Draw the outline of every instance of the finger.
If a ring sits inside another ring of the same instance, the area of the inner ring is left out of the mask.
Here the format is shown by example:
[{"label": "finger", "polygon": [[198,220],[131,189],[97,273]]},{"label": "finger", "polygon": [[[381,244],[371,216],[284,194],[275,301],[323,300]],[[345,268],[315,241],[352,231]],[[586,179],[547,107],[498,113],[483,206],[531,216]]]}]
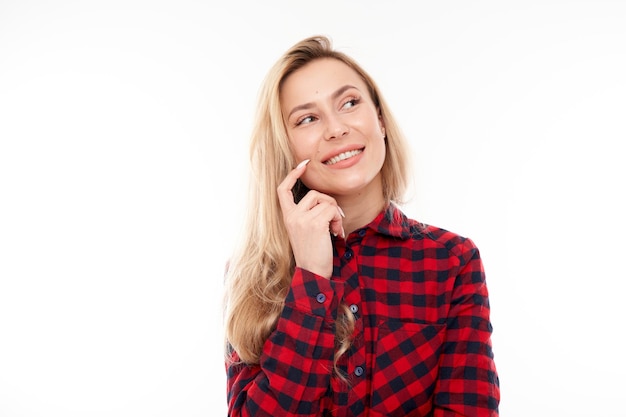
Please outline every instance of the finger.
[{"label": "finger", "polygon": [[341,215],[333,217],[329,224],[329,229],[331,233],[335,236],[339,236],[343,238],[345,238],[345,232],[342,223],[342,218]]},{"label": "finger", "polygon": [[305,209],[309,210],[319,204],[326,203],[332,204],[337,207],[338,205],[335,199],[328,195],[315,190],[311,190],[300,200],[299,205]]},{"label": "finger", "polygon": [[306,159],[298,164],[292,171],[287,174],[287,175],[277,188],[277,192],[279,200],[279,203],[283,209],[294,207],[295,205],[292,192],[291,191],[298,180],[306,169],[306,165],[310,162],[310,159]]},{"label": "finger", "polygon": [[345,234],[342,225],[342,218],[345,218],[345,214],[334,198],[326,194],[321,193],[314,190],[310,190],[305,197],[300,200],[299,206],[306,210],[313,210],[317,205],[329,204],[336,209],[336,213],[332,213],[332,217],[329,221],[329,227],[332,233],[344,237]]},{"label": "finger", "polygon": [[322,201],[310,210],[311,214],[318,220],[320,225],[324,225],[333,235],[338,236],[345,237],[345,235],[342,223],[343,221],[343,217],[334,200],[332,202],[328,201]]}]

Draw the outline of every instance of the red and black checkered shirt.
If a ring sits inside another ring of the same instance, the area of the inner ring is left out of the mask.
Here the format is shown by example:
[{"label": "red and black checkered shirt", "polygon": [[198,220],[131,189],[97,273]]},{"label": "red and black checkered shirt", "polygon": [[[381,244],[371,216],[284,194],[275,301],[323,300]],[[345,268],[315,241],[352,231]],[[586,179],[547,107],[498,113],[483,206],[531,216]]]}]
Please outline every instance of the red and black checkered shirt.
[{"label": "red and black checkered shirt", "polygon": [[[370,224],[351,233],[346,240],[334,239],[334,272],[330,280],[301,269],[296,269],[283,311],[273,332],[265,343],[259,365],[227,364],[228,416],[371,416],[389,417],[400,416],[498,416],[499,383],[492,352],[488,294],[483,267],[478,250],[471,240],[442,229],[421,224],[408,218],[395,206],[391,205]],[[340,358],[339,367],[349,377],[346,385],[333,371],[335,344],[334,324],[340,303],[345,303],[357,319],[352,348]]]}]

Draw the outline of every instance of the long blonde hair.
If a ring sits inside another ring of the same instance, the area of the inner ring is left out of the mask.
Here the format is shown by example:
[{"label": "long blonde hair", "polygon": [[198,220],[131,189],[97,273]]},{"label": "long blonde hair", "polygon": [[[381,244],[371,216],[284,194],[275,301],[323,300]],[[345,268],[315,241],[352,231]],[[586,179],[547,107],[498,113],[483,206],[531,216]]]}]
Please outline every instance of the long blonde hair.
[{"label": "long blonde hair", "polygon": [[[289,75],[316,59],[327,58],[337,59],[352,68],[363,80],[368,87],[372,100],[379,110],[386,130],[386,156],[382,169],[383,195],[387,202],[401,202],[407,185],[409,165],[407,147],[404,138],[378,88],[372,78],[350,57],[332,49],[331,41],[325,36],[313,36],[299,42],[292,47],[276,62],[267,75],[259,93],[257,112],[250,145],[251,175],[249,185],[249,203],[242,241],[230,261],[226,274],[224,307],[226,355],[230,361],[234,350],[242,363],[258,365],[264,344],[275,327],[282,310],[295,268],[295,263],[276,192],[277,187],[295,164],[288,140],[279,99],[282,83]],[[335,360],[349,348],[354,319],[348,309],[344,309],[335,324],[336,334],[336,347]],[[308,190],[299,182],[296,194],[305,194]]]}]

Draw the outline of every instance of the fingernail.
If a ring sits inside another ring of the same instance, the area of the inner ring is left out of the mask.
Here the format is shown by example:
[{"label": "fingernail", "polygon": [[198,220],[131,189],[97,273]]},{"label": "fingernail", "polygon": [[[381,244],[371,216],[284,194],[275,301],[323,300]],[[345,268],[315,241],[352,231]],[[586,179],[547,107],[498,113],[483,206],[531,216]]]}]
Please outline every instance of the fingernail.
[{"label": "fingernail", "polygon": [[341,236],[344,240],[345,238],[345,231],[343,227],[341,229]]},{"label": "fingernail", "polygon": [[302,161],[297,165],[298,166],[294,169],[298,169],[304,166],[310,162],[310,159],[307,159]]},{"label": "fingernail", "polygon": [[342,209],[340,208],[342,207],[337,206],[338,210],[340,215],[345,218],[345,215]]}]

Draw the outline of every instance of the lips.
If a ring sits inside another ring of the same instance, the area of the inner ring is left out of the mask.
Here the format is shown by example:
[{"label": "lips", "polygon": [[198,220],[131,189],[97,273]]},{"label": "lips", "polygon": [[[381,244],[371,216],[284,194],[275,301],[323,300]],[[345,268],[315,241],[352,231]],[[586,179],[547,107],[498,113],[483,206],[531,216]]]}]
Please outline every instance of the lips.
[{"label": "lips", "polygon": [[363,152],[363,148],[359,149],[356,149],[344,152],[332,157],[324,162],[324,164],[329,165],[333,165],[341,161],[348,159],[357,155]]}]

